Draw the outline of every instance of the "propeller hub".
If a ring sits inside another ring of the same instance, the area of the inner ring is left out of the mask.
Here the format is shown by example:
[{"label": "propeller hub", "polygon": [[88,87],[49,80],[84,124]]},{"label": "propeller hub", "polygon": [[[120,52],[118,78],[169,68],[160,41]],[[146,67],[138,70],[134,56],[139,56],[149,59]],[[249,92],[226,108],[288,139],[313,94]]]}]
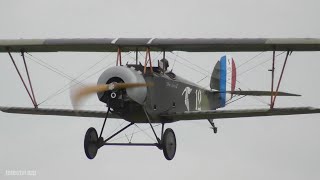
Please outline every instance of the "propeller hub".
[{"label": "propeller hub", "polygon": [[[138,104],[143,105],[147,95],[147,88],[145,87],[138,87],[123,89],[116,89],[115,91],[114,87],[119,83],[138,83],[145,84],[146,82],[141,72],[136,70],[132,67],[124,66],[116,66],[109,68],[103,72],[99,78],[98,83],[99,84],[108,84],[110,85],[110,89],[108,89],[113,91],[106,92],[99,92],[97,93],[99,100],[103,102],[108,103],[108,98],[115,100],[116,99],[121,98],[119,99],[131,100],[138,103]],[[111,92],[116,92],[116,96],[114,99],[114,94],[111,98]]]}]

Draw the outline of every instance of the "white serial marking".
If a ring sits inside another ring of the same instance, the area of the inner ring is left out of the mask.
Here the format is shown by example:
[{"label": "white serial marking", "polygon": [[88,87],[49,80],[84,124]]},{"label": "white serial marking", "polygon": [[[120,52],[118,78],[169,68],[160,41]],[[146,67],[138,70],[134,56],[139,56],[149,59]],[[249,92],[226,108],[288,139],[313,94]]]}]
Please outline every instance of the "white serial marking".
[{"label": "white serial marking", "polygon": [[201,90],[196,90],[196,110],[202,111],[201,110],[201,103],[202,97]]}]

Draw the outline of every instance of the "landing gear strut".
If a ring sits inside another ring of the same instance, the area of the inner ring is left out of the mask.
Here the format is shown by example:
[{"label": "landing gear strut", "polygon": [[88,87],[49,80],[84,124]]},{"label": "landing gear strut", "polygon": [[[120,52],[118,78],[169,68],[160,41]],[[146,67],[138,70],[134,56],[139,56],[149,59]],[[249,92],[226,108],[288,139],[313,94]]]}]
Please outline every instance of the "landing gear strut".
[{"label": "landing gear strut", "polygon": [[208,119],[208,120],[212,127],[214,133],[216,134],[218,129],[217,128],[214,123],[213,120],[214,119]]},{"label": "landing gear strut", "polygon": [[158,143],[157,147],[161,150],[162,148],[164,156],[167,160],[171,160],[174,158],[176,151],[176,139],[174,131],[170,128],[167,128],[163,134],[164,127],[164,123],[162,123],[161,137],[161,141],[158,137],[153,127],[148,114],[146,110],[144,109],[146,115],[151,128],[158,142]]},{"label": "landing gear strut", "polygon": [[177,144],[176,143],[176,139],[174,131],[170,128],[167,128],[164,132],[164,122],[162,125],[161,135],[161,139],[159,138],[158,137],[150,120],[148,114],[146,114],[151,128],[156,138],[157,142],[158,143],[109,143],[108,141],[110,140],[123,131],[135,123],[131,123],[126,126],[115,133],[108,138],[104,140],[102,136],[103,130],[105,126],[106,121],[110,111],[110,108],[108,108],[108,111],[101,130],[100,135],[101,136],[98,136],[97,131],[92,127],[87,130],[84,141],[84,147],[85,153],[88,159],[94,159],[98,151],[98,149],[105,145],[129,146],[155,146],[162,150],[164,155],[167,160],[171,160],[174,158],[176,151]]}]

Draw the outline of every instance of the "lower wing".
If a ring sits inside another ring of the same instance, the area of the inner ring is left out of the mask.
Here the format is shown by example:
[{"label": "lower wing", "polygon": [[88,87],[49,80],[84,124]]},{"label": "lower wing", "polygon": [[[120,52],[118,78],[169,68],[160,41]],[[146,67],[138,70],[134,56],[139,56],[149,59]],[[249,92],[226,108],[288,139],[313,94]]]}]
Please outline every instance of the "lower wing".
[{"label": "lower wing", "polygon": [[[320,113],[320,108],[304,107],[291,107],[289,108],[284,108],[262,109],[252,109],[230,110],[220,110],[198,111],[191,111],[181,112],[162,114],[161,117],[175,121],[182,120],[188,120],[211,119],[238,118],[245,117],[271,116],[288,115],[307,114]],[[86,117],[105,118],[107,111],[97,111],[81,110],[59,109],[34,108],[13,107],[0,107],[0,111],[8,113],[23,114],[46,115],[65,116]],[[109,113],[109,117],[112,118],[121,119],[121,117],[113,113]]]},{"label": "lower wing", "polygon": [[[85,117],[89,117],[104,118],[106,115],[107,111],[97,111],[81,110],[61,109],[55,109],[37,108],[33,108],[13,107],[0,107],[0,111],[8,113],[23,114],[45,115],[65,116]],[[111,113],[109,113],[108,117],[110,118],[114,118],[121,119],[118,115]]]},{"label": "lower wing", "polygon": [[284,108],[262,109],[252,109],[230,110],[220,110],[198,111],[189,111],[177,113],[173,113],[163,114],[162,117],[172,120],[176,121],[179,120],[188,120],[209,119],[214,119],[235,118],[247,117],[268,116],[290,115],[305,114],[320,113],[320,109],[318,108],[306,107],[290,107],[288,108]]}]

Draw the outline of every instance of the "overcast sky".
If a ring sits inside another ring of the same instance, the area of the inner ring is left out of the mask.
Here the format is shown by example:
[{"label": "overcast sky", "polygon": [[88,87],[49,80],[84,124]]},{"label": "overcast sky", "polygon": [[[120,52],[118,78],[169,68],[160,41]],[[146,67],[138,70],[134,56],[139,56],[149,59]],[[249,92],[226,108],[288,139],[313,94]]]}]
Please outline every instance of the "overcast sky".
[{"label": "overcast sky", "polygon": [[[287,179],[320,179],[320,146],[319,115],[299,115],[293,116],[228,119],[215,121],[219,129],[217,134],[213,134],[207,121],[177,122],[166,126],[174,129],[178,144],[176,156],[171,162],[165,160],[161,151],[153,147],[105,147],[99,150],[96,158],[90,161],[86,158],[83,148],[84,134],[89,127],[101,128],[103,119],[16,115],[0,113],[0,179],[21,179],[21,177],[6,176],[6,170],[36,170],[37,177],[22,177],[29,179],[142,179],[240,179],[252,180]],[[179,0],[174,1],[166,0],[157,1],[145,0],[126,1],[80,0],[12,0],[8,1],[0,0],[0,39],[37,38],[75,38],[142,37],[169,37],[173,38],[210,37],[221,38],[292,37],[309,37],[320,38],[319,10],[320,4],[318,0],[242,0],[238,1],[226,0],[199,0],[195,1]],[[319,107],[319,52],[294,52],[289,59],[281,90],[301,94],[301,98],[277,98],[277,106],[310,106]],[[116,54],[100,53],[32,53],[33,56],[62,71],[73,78],[85,72],[79,79],[84,79],[92,74],[97,73],[83,82],[95,84],[102,69],[115,61]],[[211,72],[216,62],[224,53],[175,53],[167,55],[176,73],[196,82]],[[1,87],[0,106],[32,106],[7,54],[0,54],[0,81]],[[264,53],[238,69],[239,77],[238,87],[246,89],[270,90],[270,61],[258,66],[257,65],[271,58],[271,53]],[[62,77],[27,58],[37,98],[39,103],[71,81]],[[231,108],[267,108],[268,99],[244,98],[231,106]],[[69,90],[54,98],[44,102],[42,107],[70,108]],[[238,65],[243,63],[259,53],[230,53]],[[82,108],[87,109],[104,109],[103,105],[93,96]],[[123,123],[123,120],[109,120],[107,124],[106,135]],[[200,73],[187,67],[185,61],[178,57],[185,58],[201,67]],[[133,140],[151,142],[150,138],[143,133],[139,133]],[[284,57],[280,55],[276,70],[278,75]],[[130,62],[135,55],[129,54],[123,59]],[[207,78],[199,83],[205,87],[210,82]],[[88,71],[90,66],[102,60],[98,65]],[[127,134],[139,130],[133,128],[128,130]],[[20,55],[14,55],[21,65]],[[120,142],[125,142],[127,138],[121,138]],[[152,57],[157,57],[158,53],[153,53]]]}]

